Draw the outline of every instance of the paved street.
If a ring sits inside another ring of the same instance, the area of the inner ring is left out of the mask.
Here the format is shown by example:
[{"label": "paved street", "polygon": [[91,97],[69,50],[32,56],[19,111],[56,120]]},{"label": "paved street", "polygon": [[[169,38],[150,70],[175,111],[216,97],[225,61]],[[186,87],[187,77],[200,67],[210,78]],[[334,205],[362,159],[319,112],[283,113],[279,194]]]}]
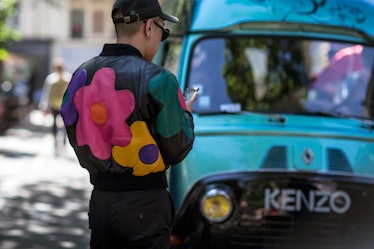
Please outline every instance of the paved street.
[{"label": "paved street", "polygon": [[86,171],[80,167],[69,144],[62,148],[59,155],[55,156],[52,136],[49,131],[52,118],[34,110],[27,118],[18,125],[7,131],[5,135],[0,137],[0,249],[37,249],[88,248],[89,234],[87,217],[88,201],[91,189]]}]

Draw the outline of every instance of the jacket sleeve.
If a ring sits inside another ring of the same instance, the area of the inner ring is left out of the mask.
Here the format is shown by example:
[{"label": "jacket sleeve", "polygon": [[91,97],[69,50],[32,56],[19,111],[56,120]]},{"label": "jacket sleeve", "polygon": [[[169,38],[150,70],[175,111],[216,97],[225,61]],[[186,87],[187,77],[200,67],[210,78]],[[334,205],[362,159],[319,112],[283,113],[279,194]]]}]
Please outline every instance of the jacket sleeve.
[{"label": "jacket sleeve", "polygon": [[178,163],[184,159],[192,148],[194,140],[194,125],[192,115],[187,111],[185,102],[177,81],[174,75],[168,71],[164,71],[163,73],[157,75],[150,80],[148,87],[149,93],[156,103],[158,111],[156,112],[155,121],[156,140],[165,163],[172,165]]}]

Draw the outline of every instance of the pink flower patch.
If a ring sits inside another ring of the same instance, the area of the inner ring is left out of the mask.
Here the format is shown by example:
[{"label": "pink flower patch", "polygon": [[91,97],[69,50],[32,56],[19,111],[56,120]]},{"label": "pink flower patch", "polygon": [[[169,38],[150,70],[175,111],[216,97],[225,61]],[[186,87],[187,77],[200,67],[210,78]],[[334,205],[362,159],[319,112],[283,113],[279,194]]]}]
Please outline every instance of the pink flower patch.
[{"label": "pink flower patch", "polygon": [[88,145],[94,156],[102,160],[109,159],[111,155],[111,150],[113,145],[120,146],[125,146],[130,143],[132,136],[131,130],[126,123],[126,119],[131,115],[135,107],[135,98],[132,92],[128,90],[115,90],[115,72],[110,68],[104,68],[97,71],[94,76],[90,85],[80,88],[77,92],[74,98],[74,102],[79,116],[76,128],[77,146]]}]

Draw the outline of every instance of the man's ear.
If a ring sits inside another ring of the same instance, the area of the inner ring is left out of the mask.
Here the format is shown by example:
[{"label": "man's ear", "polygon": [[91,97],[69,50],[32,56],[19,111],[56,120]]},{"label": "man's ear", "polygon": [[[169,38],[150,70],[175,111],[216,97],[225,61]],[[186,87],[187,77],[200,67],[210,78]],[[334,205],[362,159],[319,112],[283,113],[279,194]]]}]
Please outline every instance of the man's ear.
[{"label": "man's ear", "polygon": [[150,20],[147,20],[144,26],[144,31],[146,39],[149,40],[151,37],[152,21],[152,19],[148,19]]}]

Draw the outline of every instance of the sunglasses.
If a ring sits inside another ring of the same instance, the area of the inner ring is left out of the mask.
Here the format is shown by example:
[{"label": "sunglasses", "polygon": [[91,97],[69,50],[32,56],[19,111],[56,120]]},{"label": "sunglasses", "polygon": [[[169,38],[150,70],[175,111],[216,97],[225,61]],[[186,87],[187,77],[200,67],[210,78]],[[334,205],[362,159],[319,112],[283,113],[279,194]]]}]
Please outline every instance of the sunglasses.
[{"label": "sunglasses", "polygon": [[[161,41],[163,41],[167,39],[170,33],[169,29],[167,29],[160,25],[160,24],[153,20],[153,21],[156,25],[157,26],[162,30],[162,36]],[[149,20],[143,20],[144,24],[145,23]]]}]

